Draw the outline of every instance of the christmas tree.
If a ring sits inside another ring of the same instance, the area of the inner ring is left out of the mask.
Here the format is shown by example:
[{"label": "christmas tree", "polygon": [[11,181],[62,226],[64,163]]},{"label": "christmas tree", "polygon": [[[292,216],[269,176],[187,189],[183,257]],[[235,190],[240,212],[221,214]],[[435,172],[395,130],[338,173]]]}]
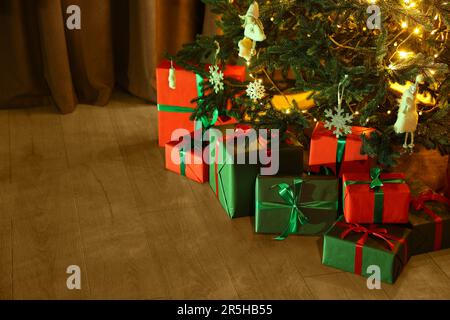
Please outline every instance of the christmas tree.
[{"label": "christmas tree", "polygon": [[[307,147],[308,141],[304,130],[322,120],[339,135],[345,135],[352,125],[371,127],[378,130],[365,138],[362,152],[377,158],[382,165],[393,166],[403,144],[407,150],[412,151],[415,142],[430,148],[437,148],[444,154],[450,154],[450,73],[448,67],[450,63],[450,3],[439,0],[259,0],[204,0],[220,18],[216,22],[222,33],[214,36],[198,36],[195,42],[188,44],[172,59],[178,64],[203,76],[203,95],[197,98],[198,107],[191,118],[212,117],[215,110],[260,127],[280,128],[284,134]],[[247,63],[248,77],[245,82],[223,77],[222,66],[236,63]],[[412,134],[415,139],[407,144],[404,132]],[[406,113],[412,111],[412,118]],[[413,111],[408,106],[415,106]]]}]

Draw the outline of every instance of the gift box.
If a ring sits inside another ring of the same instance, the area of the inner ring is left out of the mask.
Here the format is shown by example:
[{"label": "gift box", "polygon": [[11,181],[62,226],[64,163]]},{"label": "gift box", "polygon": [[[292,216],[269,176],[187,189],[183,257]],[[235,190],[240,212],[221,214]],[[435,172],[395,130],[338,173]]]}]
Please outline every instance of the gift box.
[{"label": "gift box", "polygon": [[412,195],[411,208],[409,217],[410,225],[412,229],[411,240],[411,254],[416,255],[438,250],[450,248],[450,199],[438,194],[434,192],[422,182],[417,179],[409,183]]},{"label": "gift box", "polygon": [[203,154],[204,150],[208,144],[208,142],[203,142],[201,138],[201,131],[196,131],[197,135],[194,132],[189,135],[184,137],[180,137],[180,139],[166,143],[165,148],[165,159],[166,169],[174,172],[200,183],[208,182],[209,178],[209,165],[204,161]]},{"label": "gift box", "polygon": [[410,189],[404,179],[404,175],[399,173],[387,173],[383,174],[379,168],[371,168],[370,173],[345,173],[343,176],[343,209],[346,222],[351,223],[383,223],[404,224],[408,224],[408,218],[410,198]]},{"label": "gift box", "polygon": [[[229,216],[230,218],[234,218],[254,215],[255,206],[254,199],[256,177],[260,174],[263,166],[260,160],[259,154],[261,147],[263,152],[267,152],[268,141],[260,138],[256,139],[249,139],[252,134],[253,129],[249,127],[241,125],[226,125],[214,128],[213,130],[218,130],[219,136],[212,133],[210,139],[211,142],[209,147],[210,161],[209,179],[211,188]],[[279,150],[279,163],[286,165],[281,171],[294,174],[302,171],[302,158],[303,150],[299,147],[285,144],[281,144]],[[248,139],[245,146],[238,143],[239,139]],[[227,147],[228,143],[232,143],[234,147]],[[239,159],[246,159],[243,161],[234,161]]]},{"label": "gift box", "polygon": [[[195,123],[190,120],[190,116],[197,106],[192,100],[202,95],[202,88],[201,84],[203,81],[202,77],[190,71],[184,69],[174,64],[176,79],[176,84],[174,89],[170,88],[168,79],[171,66],[171,62],[166,60],[158,66],[156,71],[157,89],[158,121],[158,136],[159,146],[163,147],[171,138],[172,132],[177,129],[182,128],[191,132],[195,130]],[[224,71],[224,76],[236,79],[240,81],[245,81],[245,67],[241,66],[227,66]],[[218,124],[224,124],[230,121],[235,122],[234,119],[227,118],[226,120],[220,118]]]},{"label": "gift box", "polygon": [[409,245],[411,230],[403,226],[391,225],[367,225],[349,224],[339,221],[324,235],[322,264],[329,266],[345,271],[368,277],[373,274],[373,266],[378,267],[380,272],[380,280],[392,284],[398,277],[410,258]]},{"label": "gift box", "polygon": [[362,127],[352,127],[352,133],[339,138],[331,131],[325,127],[323,123],[318,122],[312,134],[310,148],[309,164],[311,172],[319,172],[320,168],[324,167],[341,176],[345,172],[368,172],[372,164],[372,160],[366,155],[361,154],[362,143],[361,135],[369,135],[374,129]]},{"label": "gift box", "polygon": [[305,176],[258,176],[256,183],[256,189],[255,200],[256,204],[255,217],[255,227],[257,233],[281,234],[275,239],[282,240],[291,234],[304,235],[321,235],[331,227],[338,217],[338,181],[335,177]]}]

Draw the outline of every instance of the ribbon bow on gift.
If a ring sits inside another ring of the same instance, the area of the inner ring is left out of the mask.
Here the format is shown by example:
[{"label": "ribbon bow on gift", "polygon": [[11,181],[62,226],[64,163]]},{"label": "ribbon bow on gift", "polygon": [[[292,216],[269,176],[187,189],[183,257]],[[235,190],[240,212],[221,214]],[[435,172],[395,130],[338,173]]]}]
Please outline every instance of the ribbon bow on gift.
[{"label": "ribbon bow on gift", "polygon": [[[258,202],[258,206],[262,208],[273,209],[286,208],[290,208],[290,217],[285,231],[279,236],[274,239],[276,240],[285,240],[290,234],[294,234],[298,232],[300,226],[309,223],[309,218],[301,210],[307,208],[325,210],[337,210],[337,205],[336,201],[319,201],[301,202],[302,188],[305,181],[297,177],[294,181],[292,186],[286,183],[283,183],[272,186],[272,188],[278,188],[278,194],[284,201],[284,203],[267,202]],[[316,225],[318,232],[324,228],[324,222]]]},{"label": "ribbon bow on gift", "polygon": [[354,270],[355,274],[362,275],[363,255],[363,248],[369,236],[370,235],[374,237],[382,240],[386,243],[389,250],[393,251],[396,245],[390,240],[393,240],[402,243],[404,246],[404,258],[403,263],[406,264],[408,256],[407,255],[408,250],[407,247],[407,243],[404,238],[399,238],[389,234],[387,229],[373,224],[369,226],[365,227],[358,224],[350,224],[341,222],[337,222],[336,226],[346,229],[341,233],[341,239],[345,239],[351,232],[358,233],[363,233],[363,234],[356,243],[356,247],[355,260]]},{"label": "ribbon bow on gift", "polygon": [[303,182],[303,180],[299,179],[294,180],[293,189],[289,184],[283,183],[277,185],[274,187],[278,187],[278,192],[280,196],[287,204],[291,209],[288,227],[283,233],[283,234],[277,237],[276,240],[283,240],[287,238],[289,234],[297,233],[299,226],[299,222],[301,226],[309,222],[309,220],[303,213],[297,205],[299,199],[301,195],[301,191]]},{"label": "ribbon bow on gift", "polygon": [[370,188],[374,191],[375,202],[374,213],[374,223],[383,223],[383,218],[384,196],[384,192],[382,187],[387,183],[394,184],[401,184],[405,183],[405,179],[400,178],[382,179],[380,178],[382,170],[378,167],[370,169],[370,175],[371,181],[345,181],[344,186],[344,190],[347,186],[352,185],[365,184],[369,184]]},{"label": "ribbon bow on gift", "polygon": [[442,218],[438,215],[432,210],[426,206],[426,202],[434,201],[446,204],[450,207],[450,199],[435,193],[431,189],[422,193],[411,201],[413,208],[418,211],[423,211],[433,219],[435,223],[435,231],[434,250],[436,251],[441,249],[442,245],[443,224]]},{"label": "ribbon bow on gift", "polygon": [[[203,115],[198,118],[199,122],[201,125],[204,131],[206,131],[207,130],[215,125],[219,118],[219,110],[217,109],[216,108],[213,112],[211,120],[209,119],[207,115]],[[200,129],[198,124],[196,129]]]},{"label": "ribbon bow on gift", "polygon": [[380,178],[381,172],[381,168],[377,167],[371,169],[370,174],[372,180],[370,184],[370,188],[372,189],[376,189],[381,187],[384,186],[384,185],[381,179]]}]

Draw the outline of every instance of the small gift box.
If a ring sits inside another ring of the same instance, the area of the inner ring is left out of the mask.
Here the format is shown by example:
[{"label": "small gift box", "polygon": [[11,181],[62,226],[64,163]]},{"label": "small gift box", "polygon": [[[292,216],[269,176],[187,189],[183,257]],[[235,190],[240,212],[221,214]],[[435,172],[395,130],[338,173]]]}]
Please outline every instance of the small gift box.
[{"label": "small gift box", "polygon": [[333,177],[304,176],[300,177],[286,176],[285,177],[279,176],[274,177],[270,176],[258,176],[256,183],[256,194],[255,199],[256,203],[255,220],[256,233],[262,233],[281,234],[275,239],[282,240],[291,234],[306,235],[320,235],[327,231],[336,220],[338,216],[338,180]]},{"label": "small gift box", "polygon": [[340,176],[345,172],[369,172],[372,162],[367,155],[361,154],[362,142],[361,135],[369,135],[374,129],[362,127],[352,127],[352,133],[345,136],[336,137],[334,133],[325,127],[323,123],[318,122],[312,134],[310,149],[309,164],[311,172],[319,172],[320,168],[325,168]]},{"label": "small gift box", "polygon": [[196,131],[198,136],[194,133],[184,137],[181,137],[179,140],[166,143],[165,148],[165,157],[166,169],[174,172],[200,183],[203,183],[209,180],[209,166],[203,159],[204,150],[208,143],[201,141],[201,131]]},{"label": "small gift box", "polygon": [[[165,59],[157,68],[156,72],[157,90],[158,124],[158,134],[159,146],[163,147],[166,143],[171,141],[171,136],[175,129],[185,129],[191,132],[196,130],[194,121],[189,120],[191,115],[197,106],[192,100],[202,95],[202,86],[203,78],[196,74],[174,64]],[[227,66],[224,72],[224,77],[234,78],[244,82],[245,79],[245,67],[241,66]],[[170,86],[169,81],[169,73],[172,66],[175,71],[175,81],[174,86]],[[219,124],[224,124],[223,119],[219,119]],[[235,121],[234,119],[227,118],[230,120]]]},{"label": "small gift box", "polygon": [[411,230],[405,227],[390,225],[369,225],[365,226],[356,224],[349,224],[339,221],[324,235],[322,264],[330,266],[345,271],[368,277],[372,275],[374,271],[378,269],[380,273],[380,280],[392,284],[398,277],[410,258],[409,245]]},{"label": "small gift box", "polygon": [[404,174],[390,173],[382,174],[380,168],[372,168],[369,173],[345,173],[343,176],[343,194],[344,192],[343,207],[346,222],[351,223],[383,223],[404,224],[408,223],[408,218],[410,198],[410,190],[404,179]]},{"label": "small gift box", "polygon": [[[219,135],[212,133],[210,137],[210,170],[209,179],[211,187],[230,218],[254,215],[255,205],[254,201],[256,177],[262,172],[262,168],[268,164],[261,160],[260,153],[268,153],[268,147],[269,141],[258,137],[254,140],[254,129],[244,125],[226,125],[214,128],[211,130],[218,130]],[[278,168],[280,163],[284,164],[283,172],[295,174],[302,171],[302,160],[303,150],[299,147],[283,144],[281,144],[279,150],[279,159],[272,158],[272,160],[279,160]]]},{"label": "small gift box", "polygon": [[412,228],[411,241],[411,254],[414,255],[450,248],[450,199],[436,193],[426,186],[420,181],[413,181],[410,184],[412,194],[411,209],[409,217],[410,224]]}]

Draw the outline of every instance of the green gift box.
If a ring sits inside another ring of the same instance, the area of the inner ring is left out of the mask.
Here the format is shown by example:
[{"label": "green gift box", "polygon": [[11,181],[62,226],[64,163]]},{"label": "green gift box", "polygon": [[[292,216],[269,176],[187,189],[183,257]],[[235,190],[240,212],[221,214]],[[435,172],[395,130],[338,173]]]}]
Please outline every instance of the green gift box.
[{"label": "green gift box", "polygon": [[[209,176],[210,185],[213,191],[230,218],[234,218],[254,215],[255,207],[254,200],[255,184],[256,178],[261,172],[262,165],[258,154],[261,147],[267,152],[268,141],[260,138],[252,141],[252,139],[246,140],[250,127],[243,125],[226,125],[216,127],[215,130],[219,130],[221,136],[217,136],[214,132],[210,134],[210,172]],[[296,174],[303,171],[303,150],[299,147],[281,143],[279,150],[279,156],[280,172]],[[226,148],[229,142],[235,143],[233,148]],[[257,154],[256,160],[250,154],[254,152]],[[237,159],[245,159],[244,163],[238,163]],[[246,141],[245,146],[239,145],[239,142]],[[232,129],[232,134],[226,131]]]},{"label": "green gift box", "polygon": [[410,224],[412,228],[411,241],[411,254],[416,255],[448,248],[450,248],[450,199],[435,193],[427,186],[419,180],[408,182],[413,196],[409,218]]},{"label": "green gift box", "polygon": [[411,231],[410,229],[399,225],[366,225],[350,224],[344,223],[341,218],[324,236],[322,264],[330,266],[345,271],[368,277],[374,274],[374,270],[379,270],[380,274],[380,280],[392,284],[397,279],[410,257],[409,247]]},{"label": "green gift box", "polygon": [[258,176],[256,183],[256,189],[255,200],[256,204],[255,219],[255,227],[257,233],[261,233],[282,234],[275,239],[282,240],[291,234],[306,235],[320,235],[327,231],[337,219],[338,215],[338,199],[339,191],[337,178],[333,177],[309,176],[296,177],[290,176]]}]

